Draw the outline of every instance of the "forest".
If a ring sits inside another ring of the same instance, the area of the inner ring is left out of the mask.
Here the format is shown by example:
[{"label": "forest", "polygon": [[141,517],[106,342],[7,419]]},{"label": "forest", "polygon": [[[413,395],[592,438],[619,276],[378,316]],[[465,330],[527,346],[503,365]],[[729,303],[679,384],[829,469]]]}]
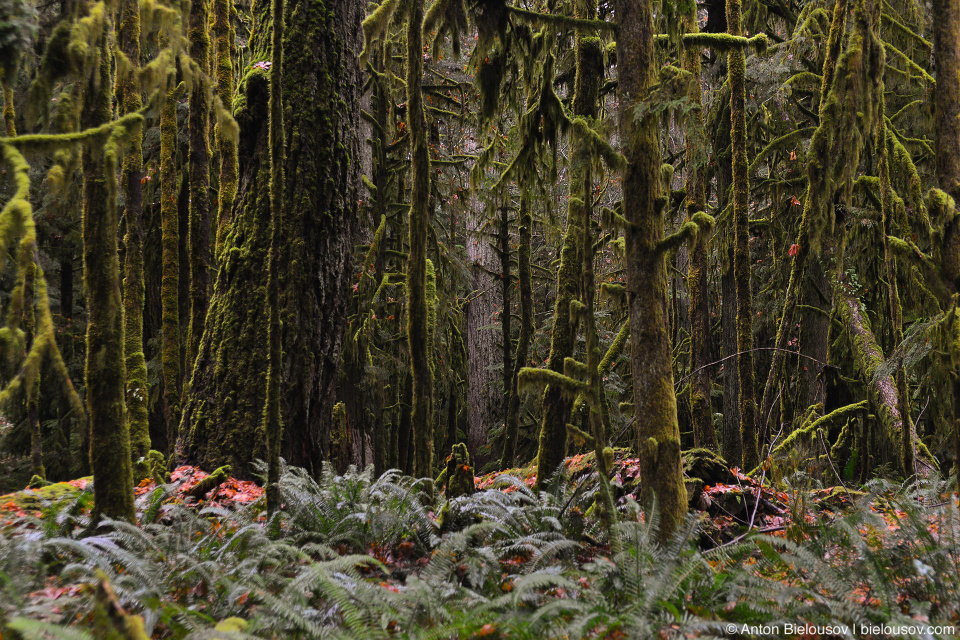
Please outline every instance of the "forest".
[{"label": "forest", "polygon": [[955,638],[960,630],[960,0],[0,0],[0,326],[0,640],[233,640],[291,638]]}]

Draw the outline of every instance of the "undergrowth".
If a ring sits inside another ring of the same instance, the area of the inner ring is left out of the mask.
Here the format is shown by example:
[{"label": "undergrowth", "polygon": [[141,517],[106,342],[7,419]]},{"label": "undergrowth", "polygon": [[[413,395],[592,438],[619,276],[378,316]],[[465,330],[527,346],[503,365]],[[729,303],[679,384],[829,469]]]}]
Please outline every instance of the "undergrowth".
[{"label": "undergrowth", "polygon": [[753,535],[713,549],[700,549],[702,521],[692,513],[668,546],[656,545],[657,515],[645,518],[634,501],[625,501],[613,546],[593,518],[595,490],[586,476],[574,484],[559,476],[539,495],[517,478],[502,476],[488,489],[448,502],[439,520],[416,481],[393,471],[375,479],[371,472],[326,473],[317,481],[299,469],[287,468],[280,482],[284,508],[276,520],[267,522],[260,503],[224,508],[174,502],[175,486],[159,487],[137,499],[139,525],[107,520],[93,528],[88,518],[91,495],[87,492],[49,503],[7,525],[0,536],[0,627],[3,637],[85,639],[109,637],[97,612],[106,593],[114,593],[116,610],[141,616],[146,638],[591,638],[730,637],[727,625],[876,625],[957,624],[960,615],[960,516],[954,496],[936,480],[903,487],[876,483],[845,512],[808,515],[802,535]]}]

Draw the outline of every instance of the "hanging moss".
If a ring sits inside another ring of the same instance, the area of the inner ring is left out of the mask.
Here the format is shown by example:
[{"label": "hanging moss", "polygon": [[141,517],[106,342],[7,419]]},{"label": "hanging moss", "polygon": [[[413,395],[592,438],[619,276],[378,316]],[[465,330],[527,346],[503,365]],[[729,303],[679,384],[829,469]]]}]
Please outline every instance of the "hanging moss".
[{"label": "hanging moss", "polygon": [[[777,382],[781,375],[787,343],[791,334],[800,292],[805,280],[805,265],[808,260],[823,261],[823,238],[833,239],[835,221],[834,198],[841,189],[847,198],[851,194],[864,141],[859,131],[872,131],[878,121],[876,110],[880,102],[874,99],[882,76],[884,53],[880,42],[858,4],[854,9],[853,24],[858,26],[850,33],[835,65],[834,80],[820,106],[820,124],[811,139],[807,155],[807,174],[808,186],[789,279],[777,331],[775,347],[760,406],[760,416],[770,415],[775,401]],[[847,11],[847,5],[842,1],[835,5],[835,18],[830,29],[843,29],[844,21],[836,17],[836,11]],[[830,77],[829,70],[834,63],[829,56],[838,49],[832,47],[824,64],[826,80]],[[860,112],[849,108],[851,104],[864,105]],[[832,32],[830,42],[842,36]]]}]

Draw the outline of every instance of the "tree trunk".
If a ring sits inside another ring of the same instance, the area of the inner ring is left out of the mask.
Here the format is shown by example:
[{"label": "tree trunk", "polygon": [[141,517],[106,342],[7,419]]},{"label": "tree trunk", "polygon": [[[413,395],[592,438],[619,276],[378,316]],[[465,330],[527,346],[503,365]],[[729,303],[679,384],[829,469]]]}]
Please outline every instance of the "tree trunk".
[{"label": "tree trunk", "polygon": [[[199,347],[209,300],[209,271],[211,264],[209,201],[209,129],[210,111],[205,84],[207,80],[204,75],[194,74],[189,98],[189,190],[190,312],[186,343],[185,375],[189,381]],[[190,56],[204,74],[208,73],[210,59],[209,16],[209,0],[191,0],[188,27]]]},{"label": "tree trunk", "polygon": [[521,189],[519,221],[518,273],[520,293],[521,326],[514,359],[514,367],[511,375],[505,422],[505,431],[504,444],[500,464],[500,470],[507,469],[513,466],[518,442],[520,413],[520,399],[518,387],[519,370],[525,365],[534,330],[533,315],[531,249],[532,216],[529,209],[529,196]]},{"label": "tree trunk", "polygon": [[424,11],[423,0],[411,0],[407,25],[406,80],[409,136],[411,147],[411,201],[409,217],[409,251],[406,269],[407,319],[407,334],[412,376],[412,397],[411,416],[413,455],[413,475],[421,478],[433,476],[433,371],[429,356],[428,333],[429,335],[426,262],[426,247],[430,221],[430,160],[427,145],[426,122],[421,88],[423,71],[422,30]]},{"label": "tree trunk", "polygon": [[[361,6],[348,0],[287,0],[283,42],[283,90],[285,146],[283,216],[279,270],[282,350],[280,409],[285,428],[282,452],[287,461],[316,473],[329,454],[329,429],[350,285],[359,189],[359,69],[356,57],[346,52],[359,51]],[[268,143],[268,71],[250,66],[239,85],[234,114],[240,127],[240,180],[231,223],[184,412],[178,448],[186,459],[212,469],[230,463],[235,472],[249,477],[251,460],[265,456],[265,435],[262,426],[267,335],[262,316],[267,280],[266,265],[270,237]],[[269,59],[268,33],[255,32],[252,37],[253,62]],[[263,1],[257,7],[257,25],[269,25],[269,6]]]},{"label": "tree trunk", "polygon": [[[737,334],[740,426],[742,437],[742,468],[753,469],[759,462],[757,423],[757,411],[754,386],[752,319],[752,303],[748,213],[749,188],[746,151],[745,78],[745,54],[744,47],[731,47],[728,57],[729,84],[731,89],[731,131],[733,166],[733,224],[734,246],[733,269],[735,281],[737,306]],[[742,36],[741,16],[742,10],[742,0],[727,0],[727,19],[728,33],[733,36]]]},{"label": "tree trunk", "polygon": [[[219,262],[229,229],[237,187],[238,162],[236,141],[232,132],[224,130],[223,126],[218,124],[215,131],[219,154],[218,208],[214,258]],[[234,90],[232,50],[235,38],[235,34],[231,18],[232,3],[227,0],[213,0],[214,23],[212,29],[215,41],[214,75],[216,82],[216,93],[224,109],[231,110]]]},{"label": "tree trunk", "polygon": [[[705,233],[699,233],[690,251],[687,276],[690,320],[690,407],[695,447],[718,448],[713,426],[713,413],[711,403],[711,372],[706,366],[710,361],[710,338],[709,293],[707,275],[709,268],[709,236]],[[687,219],[706,208],[704,174],[706,159],[702,107],[700,47],[686,47],[683,54],[684,69],[693,75],[689,95],[692,103],[700,108],[688,115],[686,133],[686,165]],[[687,33],[698,33],[697,5],[691,2],[682,19],[682,30]]]},{"label": "tree trunk", "polygon": [[[740,461],[742,457],[742,435],[740,429],[739,406],[739,380],[734,357],[724,362],[722,371],[724,387],[723,398],[723,431],[722,454],[727,461]],[[728,358],[737,354],[736,329],[736,295],[735,280],[732,267],[732,257],[733,249],[729,247],[723,260],[721,278],[721,333],[722,345],[721,358]]]},{"label": "tree trunk", "polygon": [[[548,365],[548,369],[563,374],[565,360],[574,356],[576,347],[577,321],[571,307],[583,287],[582,273],[583,265],[582,247],[584,230],[590,223],[587,212],[592,197],[589,144],[584,134],[575,129],[571,135],[567,221],[557,278],[557,292]],[[546,387],[543,397],[543,420],[540,431],[537,464],[537,483],[541,488],[556,471],[566,456],[567,424],[570,420],[573,398],[561,385],[552,384]],[[572,110],[575,117],[584,118],[588,127],[591,120],[597,116],[599,91],[603,76],[603,61],[597,57],[598,38],[586,36],[578,32],[576,36],[576,69]],[[595,14],[595,4],[590,1],[579,0],[574,7],[575,16],[584,19]]]},{"label": "tree trunk", "polygon": [[[936,167],[938,184],[956,202],[960,201],[960,4],[954,0],[934,0],[933,42],[937,81],[934,92]],[[953,220],[944,220],[943,248],[941,262],[942,274],[953,294],[960,292],[960,222],[954,211]],[[954,471],[960,488],[960,366],[957,359],[952,362],[951,370],[953,435],[955,452]],[[960,300],[955,298],[953,302],[952,333],[953,339],[949,341],[955,350],[960,350]]]},{"label": "tree trunk", "polygon": [[280,507],[280,450],[282,431],[279,394],[281,389],[280,378],[282,357],[280,335],[279,278],[279,256],[282,239],[284,192],[284,119],[282,98],[283,76],[283,52],[284,0],[272,0],[271,59],[269,86],[269,114],[270,226],[270,242],[267,265],[267,280],[265,305],[268,322],[267,332],[269,353],[266,383],[266,393],[264,413],[264,425],[268,458],[268,474],[265,494],[268,517],[273,515]]},{"label": "tree trunk", "polygon": [[878,435],[881,449],[869,452],[876,458],[878,464],[899,459],[899,443],[902,436],[904,420],[901,413],[898,386],[893,376],[876,377],[877,371],[884,363],[883,353],[875,337],[868,318],[863,310],[859,299],[847,291],[846,287],[841,282],[836,292],[840,298],[837,302],[837,307],[844,325],[847,329],[855,363],[867,385],[870,402],[883,430]]},{"label": "tree trunk", "polygon": [[[142,132],[137,133],[127,148],[123,160],[121,183],[125,193],[125,207],[124,214],[126,226],[123,291],[124,354],[127,377],[126,384],[126,401],[133,461],[145,460],[151,447],[149,428],[149,388],[143,340],[144,276],[143,237],[144,233],[141,178],[143,171]],[[138,0],[122,0],[119,13],[120,20],[118,35],[120,47],[128,62],[117,67],[124,70],[117,78],[116,87],[117,99],[122,115],[137,112],[142,106],[138,76],[140,53],[140,4]]]},{"label": "tree trunk", "polygon": [[615,7],[619,28],[617,57],[620,137],[627,165],[623,178],[624,216],[630,225],[626,231],[626,268],[631,344],[630,351],[634,390],[634,412],[641,463],[642,499],[648,510],[655,505],[660,515],[659,539],[667,542],[683,518],[687,505],[680,455],[680,442],[667,315],[667,276],[664,256],[657,246],[664,233],[664,199],[661,194],[660,153],[657,118],[649,114],[639,121],[634,118],[634,106],[646,97],[656,78],[652,2],[648,0],[617,0]]},{"label": "tree trunk", "polygon": [[177,441],[181,412],[182,371],[181,367],[180,294],[180,215],[177,196],[179,179],[176,162],[177,152],[177,103],[184,85],[177,86],[172,73],[169,80],[173,85],[162,99],[160,119],[160,164],[161,196],[160,208],[161,226],[162,275],[161,284],[161,366],[163,378],[167,437],[170,448]]},{"label": "tree trunk", "polygon": [[[85,375],[91,435],[90,456],[94,482],[94,520],[105,516],[133,521],[135,517],[130,438],[125,412],[125,375],[117,230],[118,226],[115,167],[107,164],[103,150],[85,146],[82,155],[83,179],[83,244],[86,309],[88,318]],[[87,83],[81,119],[83,129],[101,126],[111,119],[113,97],[112,93],[109,33],[111,25],[110,21],[99,38],[100,62],[93,78]]]},{"label": "tree trunk", "polygon": [[500,399],[496,391],[496,374],[493,370],[499,359],[496,334],[492,327],[496,319],[497,297],[495,275],[498,268],[496,252],[491,245],[491,236],[485,223],[489,217],[482,198],[478,195],[472,195],[467,212],[467,254],[472,274],[472,291],[466,311],[467,369],[467,397],[468,415],[467,446],[472,458],[476,460],[481,447],[487,443],[489,429],[493,425],[499,410]]}]

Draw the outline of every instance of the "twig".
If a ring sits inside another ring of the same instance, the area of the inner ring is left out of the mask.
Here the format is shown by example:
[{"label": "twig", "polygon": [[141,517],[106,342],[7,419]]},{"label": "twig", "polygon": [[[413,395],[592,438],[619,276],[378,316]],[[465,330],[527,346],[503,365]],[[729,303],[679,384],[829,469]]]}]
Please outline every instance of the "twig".
[{"label": "twig", "polygon": [[781,349],[777,347],[756,347],[751,349],[738,352],[724,357],[719,360],[703,365],[682,378],[678,379],[676,384],[679,384],[703,369],[719,364],[743,354],[761,351],[779,351],[792,354],[804,358],[811,360],[825,368],[831,368],[838,369],[840,368],[826,363],[810,356],[794,351],[787,349]]}]

